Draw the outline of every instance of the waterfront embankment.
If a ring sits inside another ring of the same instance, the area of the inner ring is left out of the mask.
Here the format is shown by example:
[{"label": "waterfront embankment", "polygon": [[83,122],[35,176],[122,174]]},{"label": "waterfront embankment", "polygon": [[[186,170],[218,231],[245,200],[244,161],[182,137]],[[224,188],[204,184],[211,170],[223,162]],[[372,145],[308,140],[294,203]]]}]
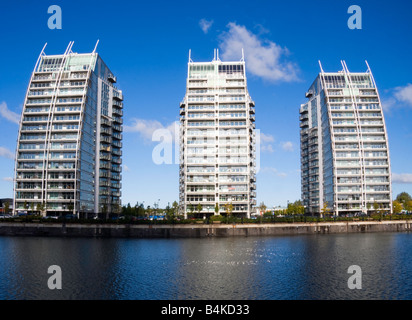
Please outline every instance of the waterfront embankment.
[{"label": "waterfront embankment", "polygon": [[314,234],[325,234],[375,232],[399,232],[412,231],[412,220],[398,220],[394,221],[386,220],[381,221],[359,221],[325,222],[268,223],[256,224],[143,224],[89,224],[67,223],[6,222],[0,223],[0,236],[42,236],[65,237],[93,237],[116,238],[192,238],[227,237],[272,236]]}]

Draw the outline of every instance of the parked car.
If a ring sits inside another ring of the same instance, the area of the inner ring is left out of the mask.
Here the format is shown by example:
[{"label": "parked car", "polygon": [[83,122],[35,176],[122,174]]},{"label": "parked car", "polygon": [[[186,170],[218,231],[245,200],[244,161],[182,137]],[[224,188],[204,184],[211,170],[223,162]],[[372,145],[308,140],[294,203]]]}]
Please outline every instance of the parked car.
[{"label": "parked car", "polygon": [[55,219],[55,220],[59,219],[59,216],[46,216],[41,219]]},{"label": "parked car", "polygon": [[63,217],[68,220],[73,220],[77,219],[77,216],[73,214],[68,214]]},{"label": "parked car", "polygon": [[12,216],[8,214],[0,214],[0,219],[3,219],[12,218]]}]

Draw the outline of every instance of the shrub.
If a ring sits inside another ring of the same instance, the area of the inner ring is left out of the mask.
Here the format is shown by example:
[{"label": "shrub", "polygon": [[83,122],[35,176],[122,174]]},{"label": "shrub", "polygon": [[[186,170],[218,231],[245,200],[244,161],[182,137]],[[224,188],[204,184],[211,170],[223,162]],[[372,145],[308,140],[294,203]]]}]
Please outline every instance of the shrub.
[{"label": "shrub", "polygon": [[209,218],[211,222],[212,221],[224,221],[225,219],[226,218],[221,215],[214,215]]}]

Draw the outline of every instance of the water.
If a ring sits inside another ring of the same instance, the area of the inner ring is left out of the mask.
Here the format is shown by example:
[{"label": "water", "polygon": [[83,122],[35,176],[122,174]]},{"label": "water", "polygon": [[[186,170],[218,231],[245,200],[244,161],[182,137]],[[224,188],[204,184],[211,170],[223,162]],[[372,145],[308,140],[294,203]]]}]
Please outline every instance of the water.
[{"label": "water", "polygon": [[[0,299],[142,299],[146,300],[155,299],[177,300],[196,299],[238,300],[251,299],[268,300],[283,299],[412,299],[412,233],[371,233],[364,234],[320,235],[269,237],[186,239],[77,239],[26,237],[0,237]],[[50,265],[59,265],[62,270],[62,290],[50,290],[46,283],[51,275],[46,272]],[[362,270],[362,290],[350,290],[347,285],[350,276],[347,272],[349,265],[359,265]]]}]

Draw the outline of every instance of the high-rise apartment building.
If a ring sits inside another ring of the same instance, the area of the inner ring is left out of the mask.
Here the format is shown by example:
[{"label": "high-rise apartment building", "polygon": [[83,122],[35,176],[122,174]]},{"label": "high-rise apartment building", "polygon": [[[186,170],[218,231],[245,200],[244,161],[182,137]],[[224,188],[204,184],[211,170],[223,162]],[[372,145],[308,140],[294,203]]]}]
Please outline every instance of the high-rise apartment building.
[{"label": "high-rise apartment building", "polygon": [[222,62],[219,58],[217,49],[214,58],[211,62],[194,62],[189,58],[186,96],[180,106],[180,211],[186,215],[196,214],[202,217],[214,214],[224,214],[225,210],[224,206],[231,204],[233,209],[232,214],[241,217],[249,217],[254,210],[256,193],[255,106],[249,95],[247,87],[244,58],[236,62]]},{"label": "high-rise apartment building", "polygon": [[324,72],[321,65],[321,71],[309,89],[305,94],[309,101],[300,107],[301,171],[302,200],[308,214],[319,214],[325,204],[334,215],[340,215],[360,213],[371,213],[379,207],[386,211],[391,211],[392,202],[390,162],[388,140],[382,107],[377,87],[371,71],[367,64],[367,72],[354,73],[348,70],[346,63],[342,61],[343,70],[338,72]]},{"label": "high-rise apartment building", "polygon": [[116,78],[96,52],[81,54],[72,52],[72,41],[62,55],[46,55],[43,49],[37,61],[28,86],[20,123],[16,152],[14,206],[15,214],[24,211],[40,213],[44,215],[55,215],[76,214],[82,217],[119,212],[121,203],[121,174],[123,97],[122,92],[115,87]]}]

